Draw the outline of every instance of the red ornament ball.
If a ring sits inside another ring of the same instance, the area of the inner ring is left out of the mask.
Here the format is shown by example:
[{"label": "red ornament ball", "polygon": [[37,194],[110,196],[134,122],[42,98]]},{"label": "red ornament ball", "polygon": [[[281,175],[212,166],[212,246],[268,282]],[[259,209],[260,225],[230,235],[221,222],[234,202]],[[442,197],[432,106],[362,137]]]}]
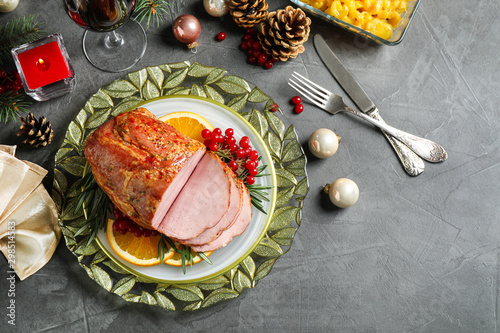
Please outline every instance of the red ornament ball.
[{"label": "red ornament ball", "polygon": [[198,46],[197,40],[201,33],[201,26],[198,20],[195,16],[188,14],[184,14],[176,18],[174,22],[172,27],[174,36],[179,42],[186,44],[188,48],[193,48]]}]

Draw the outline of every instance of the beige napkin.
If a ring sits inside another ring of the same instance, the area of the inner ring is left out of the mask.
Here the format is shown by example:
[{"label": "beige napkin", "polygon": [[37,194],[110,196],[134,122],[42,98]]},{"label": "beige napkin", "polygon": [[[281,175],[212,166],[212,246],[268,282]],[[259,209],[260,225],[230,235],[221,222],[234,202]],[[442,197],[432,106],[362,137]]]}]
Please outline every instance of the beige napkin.
[{"label": "beige napkin", "polygon": [[17,274],[21,280],[33,274],[46,264],[53,255],[61,236],[61,231],[57,223],[58,219],[56,206],[41,182],[48,172],[39,166],[30,162],[19,160],[13,156],[15,152],[15,146],[6,146],[0,145],[0,250],[6,258],[10,266]]}]

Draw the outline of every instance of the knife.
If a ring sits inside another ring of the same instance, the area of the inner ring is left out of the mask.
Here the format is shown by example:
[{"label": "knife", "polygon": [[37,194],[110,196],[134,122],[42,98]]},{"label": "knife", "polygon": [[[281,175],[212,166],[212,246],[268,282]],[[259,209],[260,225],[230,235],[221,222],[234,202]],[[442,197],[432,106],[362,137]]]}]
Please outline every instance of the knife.
[{"label": "knife", "polygon": [[[321,35],[317,34],[314,37],[314,44],[320,57],[330,72],[360,110],[373,118],[383,122],[378,110],[375,105],[358,83],[352,74],[348,71],[329,47],[324,40]],[[423,172],[425,168],[424,161],[416,154],[405,145],[393,137],[382,131],[395,151],[405,170],[410,176],[417,176]]]}]

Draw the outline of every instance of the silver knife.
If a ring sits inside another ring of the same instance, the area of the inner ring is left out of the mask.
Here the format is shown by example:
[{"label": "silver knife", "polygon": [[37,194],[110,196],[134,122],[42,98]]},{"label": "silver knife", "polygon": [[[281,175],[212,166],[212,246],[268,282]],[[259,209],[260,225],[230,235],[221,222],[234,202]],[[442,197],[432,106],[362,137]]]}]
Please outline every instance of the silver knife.
[{"label": "silver knife", "polygon": [[[353,76],[343,65],[319,34],[314,35],[314,43],[317,51],[320,57],[330,72],[361,111],[375,119],[384,122],[381,117],[377,108],[361,87]],[[417,176],[423,172],[425,168],[424,162],[419,156],[398,140],[382,131],[394,149],[402,164],[406,172],[412,176]]]}]

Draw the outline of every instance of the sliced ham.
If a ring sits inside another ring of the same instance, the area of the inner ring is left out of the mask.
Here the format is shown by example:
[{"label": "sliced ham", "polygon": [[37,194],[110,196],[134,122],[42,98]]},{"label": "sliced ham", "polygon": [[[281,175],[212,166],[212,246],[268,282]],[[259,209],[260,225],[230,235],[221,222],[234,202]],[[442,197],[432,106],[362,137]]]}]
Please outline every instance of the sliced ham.
[{"label": "sliced ham", "polygon": [[144,108],[140,108],[112,118],[93,132],[87,139],[85,147],[85,156],[90,165],[95,179],[98,184],[118,208],[137,223],[146,228],[156,228],[161,221],[180,191],[203,156],[205,151],[204,145],[181,134],[172,127],[157,119],[154,115]]},{"label": "sliced ham", "polygon": [[175,240],[183,240],[195,238],[205,230],[214,226],[221,220],[227,211],[230,205],[230,190],[231,180],[229,176],[225,171],[224,164],[217,155],[208,151],[201,160],[177,197],[157,229],[158,231]]},{"label": "sliced ham", "polygon": [[244,190],[242,208],[237,218],[234,223],[227,229],[220,234],[219,237],[214,240],[213,241],[203,245],[195,245],[190,247],[197,252],[202,252],[213,251],[225,246],[229,244],[232,240],[235,237],[242,234],[246,229],[249,224],[252,217],[252,213],[251,200],[248,190],[240,179],[238,179],[243,186]]},{"label": "sliced ham", "polygon": [[228,166],[224,163],[226,171],[230,176],[231,185],[230,194],[230,204],[226,213],[216,225],[211,228],[208,228],[195,238],[186,240],[179,240],[182,243],[189,246],[206,244],[212,241],[231,225],[235,222],[243,206],[242,204],[243,200],[243,188],[239,184],[236,176]]}]

